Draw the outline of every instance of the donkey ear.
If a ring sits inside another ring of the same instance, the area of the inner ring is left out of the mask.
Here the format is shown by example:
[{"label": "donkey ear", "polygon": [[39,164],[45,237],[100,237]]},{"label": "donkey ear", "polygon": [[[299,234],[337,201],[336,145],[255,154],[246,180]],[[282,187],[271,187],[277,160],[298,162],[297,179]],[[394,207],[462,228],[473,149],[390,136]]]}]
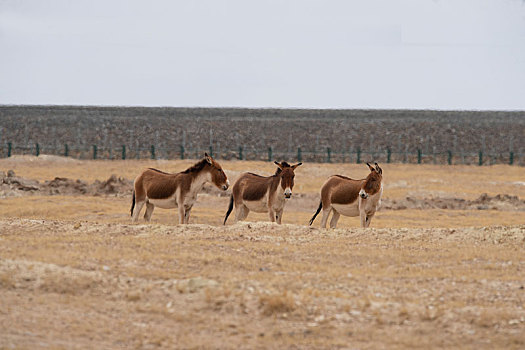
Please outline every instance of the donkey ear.
[{"label": "donkey ear", "polygon": [[204,157],[207,163],[209,163],[211,166],[212,162],[212,157],[207,154],[207,152],[205,152],[205,157]]},{"label": "donkey ear", "polygon": [[297,164],[292,166],[291,168],[294,170],[299,166],[302,165],[302,162],[300,162]]},{"label": "donkey ear", "polygon": [[274,161],[275,164],[282,170],[283,167],[282,164],[278,163],[280,162]]},{"label": "donkey ear", "polygon": [[382,170],[379,166],[377,162],[375,164],[375,168],[378,173],[381,174],[382,174]]},{"label": "donkey ear", "polygon": [[370,171],[375,171],[377,170],[373,167],[367,162],[366,165],[369,167]]}]

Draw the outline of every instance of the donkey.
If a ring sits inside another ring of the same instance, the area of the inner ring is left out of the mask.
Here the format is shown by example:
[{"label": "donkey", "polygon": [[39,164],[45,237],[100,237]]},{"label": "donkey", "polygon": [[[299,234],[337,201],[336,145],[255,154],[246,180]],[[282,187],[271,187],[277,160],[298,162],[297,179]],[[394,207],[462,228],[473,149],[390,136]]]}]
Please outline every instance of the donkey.
[{"label": "donkey", "polygon": [[188,224],[191,210],[196,200],[197,195],[203,187],[206,182],[211,182],[220,189],[227,190],[229,186],[229,182],[219,163],[206,153],[203,159],[184,171],[173,174],[166,173],[156,169],[150,168],[146,169],[135,179],[131,211],[132,221],[137,222],[142,207],[146,204],[146,209],[144,217],[146,221],[150,221],[155,206],[162,208],[169,209],[178,207],[179,219],[179,224]]},{"label": "donkey", "polygon": [[251,210],[255,212],[268,212],[269,216],[271,222],[281,223],[283,211],[285,204],[285,199],[289,199],[292,195],[292,189],[294,185],[294,170],[303,163],[299,163],[292,166],[283,161],[282,163],[274,162],[278,167],[273,176],[265,177],[251,173],[244,173],[238,178],[233,187],[229,205],[223,224],[225,225],[235,203],[235,220],[237,221],[245,219]]},{"label": "donkey", "polygon": [[361,227],[365,228],[369,227],[371,220],[381,203],[381,198],[383,190],[382,179],[382,170],[376,162],[374,168],[368,163],[366,163],[370,170],[370,174],[364,179],[360,180],[356,180],[340,175],[333,175],[325,182],[321,190],[321,199],[318,209],[309,222],[310,226],[323,208],[323,215],[320,227],[325,229],[329,213],[334,212],[330,223],[330,228],[335,228],[341,214],[347,216],[360,216]]}]

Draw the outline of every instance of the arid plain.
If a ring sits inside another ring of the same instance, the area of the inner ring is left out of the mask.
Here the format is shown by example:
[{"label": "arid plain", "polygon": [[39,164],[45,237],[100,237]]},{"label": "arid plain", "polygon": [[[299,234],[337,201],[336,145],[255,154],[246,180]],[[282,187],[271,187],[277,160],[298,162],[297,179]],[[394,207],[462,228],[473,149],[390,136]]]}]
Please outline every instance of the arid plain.
[{"label": "arid plain", "polygon": [[[130,224],[131,181],[143,168],[153,167],[170,172],[182,171],[195,161],[84,161],[51,156],[31,157],[23,156],[0,160],[0,175],[3,171],[0,196],[0,348],[34,349],[137,348],[296,348],[387,349],[406,348],[454,348],[519,349],[525,346],[525,169],[517,166],[462,166],[381,164],[384,172],[384,205],[374,218],[369,229],[360,229],[358,218],[340,218],[338,229],[319,229],[319,217],[311,228],[307,224],[318,204],[320,187],[328,176],[337,173],[360,179],[368,174],[364,164],[305,164],[296,170],[294,194],[286,206],[281,226],[267,222],[267,215],[250,213],[246,222],[233,225],[233,216],[222,226],[229,195],[209,186],[199,197],[188,226],[177,226],[177,210],[155,209],[151,223]],[[269,176],[276,169],[272,163],[221,161],[231,183],[245,170]],[[71,188],[107,181],[113,173],[120,187],[98,185],[83,194]],[[22,189],[25,180],[36,185]],[[57,177],[73,180],[57,182],[51,182]],[[12,169],[11,180],[6,180],[8,171]]]}]

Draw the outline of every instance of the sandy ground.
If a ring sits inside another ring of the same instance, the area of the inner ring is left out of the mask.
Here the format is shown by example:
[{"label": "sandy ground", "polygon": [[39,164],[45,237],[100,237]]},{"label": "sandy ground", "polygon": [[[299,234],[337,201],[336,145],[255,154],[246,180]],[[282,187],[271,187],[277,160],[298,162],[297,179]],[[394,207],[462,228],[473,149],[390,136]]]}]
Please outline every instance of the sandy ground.
[{"label": "sandy ground", "polygon": [[[130,197],[126,185],[143,167],[152,166],[169,171],[181,171],[193,162],[169,161],[81,161],[52,157],[17,157],[0,161],[0,171],[13,170],[17,177],[37,183],[38,190],[20,191],[4,185],[0,209],[0,348],[30,349],[141,348],[247,348],[338,348],[342,349],[451,348],[519,349],[525,347],[525,221],[521,201],[525,196],[525,171],[520,167],[500,166],[486,167],[385,165],[385,201],[393,205],[378,212],[370,229],[362,230],[357,218],[344,218],[336,231],[305,226],[318,202],[317,192],[325,178],[334,172],[360,178],[368,173],[364,165],[306,164],[297,170],[295,195],[286,207],[282,226],[266,222],[266,214],[249,215],[249,222],[220,226],[229,198],[211,188],[200,196],[189,226],[177,226],[176,211],[156,209],[151,223],[129,224]],[[111,193],[52,193],[39,189],[58,176],[100,187],[114,174],[123,184]],[[223,166],[232,181],[244,170],[267,174],[274,172],[271,164],[259,162],[224,162]],[[476,202],[485,192],[491,199],[488,205],[476,203],[466,209],[449,204],[464,201]],[[419,204],[405,209],[393,206],[411,200]],[[443,207],[434,207],[445,199],[454,200]]]}]

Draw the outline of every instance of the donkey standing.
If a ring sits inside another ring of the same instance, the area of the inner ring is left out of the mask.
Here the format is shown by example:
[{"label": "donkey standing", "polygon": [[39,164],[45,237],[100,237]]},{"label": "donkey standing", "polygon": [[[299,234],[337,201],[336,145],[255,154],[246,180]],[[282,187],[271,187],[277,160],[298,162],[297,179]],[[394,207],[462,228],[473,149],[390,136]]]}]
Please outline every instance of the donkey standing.
[{"label": "donkey standing", "polygon": [[340,175],[334,175],[329,178],[322,187],[321,192],[321,200],[318,209],[309,222],[310,226],[323,208],[323,215],[320,227],[325,229],[329,214],[334,212],[330,223],[330,228],[335,228],[341,214],[347,216],[360,216],[361,226],[364,228],[369,227],[371,220],[381,203],[381,198],[383,190],[382,179],[382,169],[375,162],[375,168],[368,163],[366,163],[371,172],[366,179],[356,180]]},{"label": "donkey standing", "polygon": [[155,206],[166,209],[169,209],[178,207],[179,217],[179,224],[188,224],[191,210],[196,200],[197,195],[203,187],[206,182],[211,182],[220,189],[227,190],[229,186],[229,182],[219,163],[205,152],[205,157],[191,167],[182,172],[173,174],[166,173],[156,169],[150,168],[145,170],[135,179],[131,211],[132,221],[137,222],[142,207],[146,204],[146,209],[144,217],[146,221],[150,221],[151,216]]},{"label": "donkey standing", "polygon": [[235,203],[235,221],[244,220],[251,210],[255,212],[268,212],[269,216],[271,222],[281,223],[285,201],[291,197],[294,184],[294,170],[303,163],[299,163],[292,166],[285,162],[280,163],[274,162],[278,167],[273,176],[265,177],[251,173],[244,173],[238,178],[233,187],[228,210],[225,216],[224,223],[225,225]]}]

